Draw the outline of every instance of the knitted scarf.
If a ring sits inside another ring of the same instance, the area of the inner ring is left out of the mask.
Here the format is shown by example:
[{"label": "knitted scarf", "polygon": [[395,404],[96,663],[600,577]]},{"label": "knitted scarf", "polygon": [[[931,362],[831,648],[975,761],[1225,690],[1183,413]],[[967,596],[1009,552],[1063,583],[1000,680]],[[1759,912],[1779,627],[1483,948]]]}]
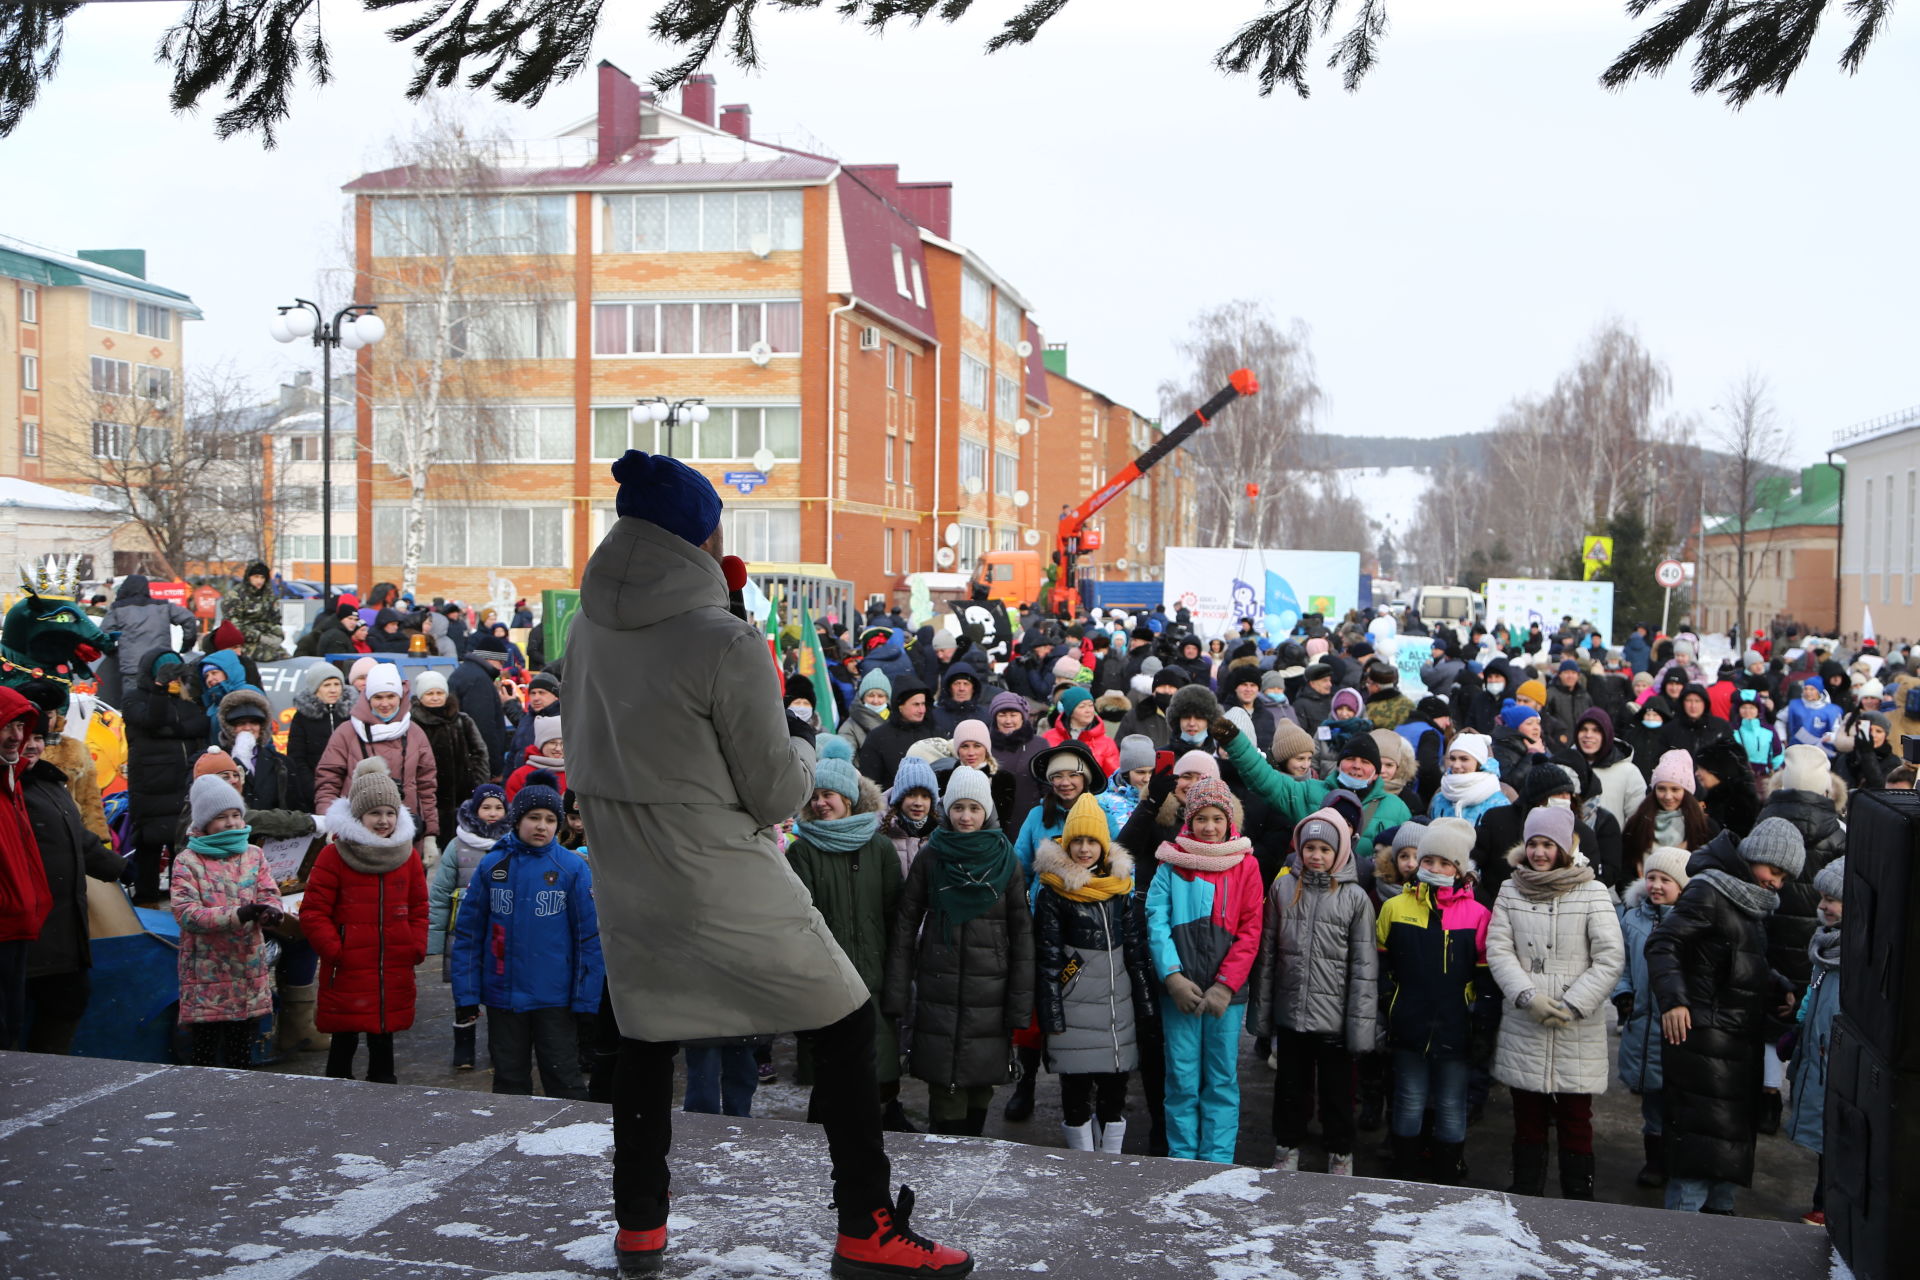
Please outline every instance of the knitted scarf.
[{"label": "knitted scarf", "polygon": [[404,738],[411,725],[411,713],[403,709],[392,721],[382,722],[376,719],[371,721],[353,720],[356,731],[363,741],[374,743]]},{"label": "knitted scarf", "polygon": [[1441,780],[1440,792],[1454,807],[1456,811],[1485,803],[1499,792],[1499,779],[1493,774],[1482,770],[1467,774],[1444,774]]},{"label": "knitted scarf", "polygon": [[1829,969],[1836,969],[1840,964],[1841,926],[1821,926],[1815,930],[1808,947],[1809,956],[1814,964]]},{"label": "knitted scarf", "polygon": [[244,852],[250,844],[251,826],[242,826],[217,833],[194,835],[188,842],[188,848],[205,857],[224,859]]},{"label": "knitted scarf", "polygon": [[1251,841],[1243,836],[1219,843],[1202,842],[1182,832],[1172,840],[1161,844],[1156,852],[1156,860],[1186,870],[1205,872],[1223,872],[1231,870],[1241,862],[1251,849]]},{"label": "knitted scarf", "polygon": [[1543,902],[1562,896],[1582,884],[1595,879],[1593,867],[1586,865],[1573,865],[1565,867],[1555,867],[1545,871],[1537,871],[1524,863],[1512,869],[1509,879],[1523,897],[1532,902]]},{"label": "knitted scarf", "polygon": [[933,924],[947,942],[953,942],[955,930],[987,912],[1001,897],[1019,863],[1012,846],[1002,831],[992,828],[964,834],[945,827],[938,829],[921,851],[920,858],[933,854],[930,871]]},{"label": "knitted scarf", "polygon": [[1686,847],[1685,815],[1681,807],[1670,810],[1657,810],[1654,817],[1655,839],[1656,843],[1671,847]]},{"label": "knitted scarf", "polygon": [[850,815],[846,817],[816,821],[802,820],[796,823],[796,831],[800,836],[824,851],[835,853],[847,853],[860,848],[867,844],[878,829],[879,817],[877,813],[869,812]]},{"label": "knitted scarf", "polygon": [[1051,872],[1042,872],[1040,880],[1053,891],[1069,901],[1080,903],[1092,903],[1131,893],[1133,885],[1132,877],[1102,876],[1091,876],[1078,888],[1068,888],[1060,876]]},{"label": "knitted scarf", "polygon": [[531,751],[525,758],[525,762],[539,768],[554,770],[563,770],[565,766],[564,758],[557,757],[547,757]]},{"label": "knitted scarf", "polygon": [[1757,884],[1741,880],[1718,868],[1710,868],[1692,876],[1691,881],[1704,881],[1727,898],[1738,908],[1752,917],[1764,920],[1778,908],[1779,899],[1776,893]]}]

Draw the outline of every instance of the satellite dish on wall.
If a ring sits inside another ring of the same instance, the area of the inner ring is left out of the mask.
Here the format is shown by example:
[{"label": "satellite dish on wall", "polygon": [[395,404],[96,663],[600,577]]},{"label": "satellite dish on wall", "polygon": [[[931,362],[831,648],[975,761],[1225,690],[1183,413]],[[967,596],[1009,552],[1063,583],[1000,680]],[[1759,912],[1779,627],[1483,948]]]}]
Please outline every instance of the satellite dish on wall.
[{"label": "satellite dish on wall", "polygon": [[1028,341],[1022,340],[1017,344],[1016,349],[1018,355],[1023,359],[1029,358],[1032,354],[1033,350],[1032,344]]},{"label": "satellite dish on wall", "polygon": [[1022,436],[1029,434],[1032,429],[1032,423],[1027,419],[1023,417],[1016,419],[1014,426],[1015,434]]},{"label": "satellite dish on wall", "polygon": [[1028,529],[1023,533],[1023,542],[1030,547],[1037,545],[1040,540],[1040,534],[1038,530]]},{"label": "satellite dish on wall", "polygon": [[1115,567],[1119,570],[1123,572],[1127,571],[1129,567],[1129,562],[1125,557],[1118,559],[1115,563]]},{"label": "satellite dish on wall", "polygon": [[763,259],[769,256],[772,250],[772,242],[770,236],[764,232],[753,235],[749,242],[749,249],[755,256]]},{"label": "satellite dish on wall", "polygon": [[773,354],[772,347],[763,340],[753,342],[748,352],[750,360],[757,366],[764,367],[769,364]]},{"label": "satellite dish on wall", "polygon": [[946,547],[941,547],[936,550],[934,558],[937,566],[943,569],[950,568],[954,563],[956,558],[954,551]]},{"label": "satellite dish on wall", "polygon": [[958,524],[950,522],[945,528],[942,534],[942,539],[948,547],[957,546],[960,540],[961,532]]},{"label": "satellite dish on wall", "polygon": [[1016,508],[1023,508],[1027,506],[1031,499],[1030,494],[1024,490],[1017,490],[1013,496],[1013,501]]},{"label": "satellite dish on wall", "polygon": [[775,463],[776,459],[774,454],[764,447],[754,453],[751,460],[755,469],[764,472],[769,471]]},{"label": "satellite dish on wall", "polygon": [[983,492],[984,486],[982,480],[976,476],[966,478],[963,487],[969,495],[976,496]]}]

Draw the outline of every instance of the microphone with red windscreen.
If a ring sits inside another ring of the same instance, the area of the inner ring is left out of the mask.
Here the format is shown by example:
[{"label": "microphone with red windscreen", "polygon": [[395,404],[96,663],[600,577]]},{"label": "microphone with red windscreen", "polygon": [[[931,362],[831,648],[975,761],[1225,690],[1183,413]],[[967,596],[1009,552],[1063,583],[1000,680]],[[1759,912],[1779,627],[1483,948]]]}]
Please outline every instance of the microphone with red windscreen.
[{"label": "microphone with red windscreen", "polygon": [[729,608],[741,620],[752,621],[747,616],[743,595],[744,588],[748,580],[747,568],[743,560],[736,556],[728,555],[721,558],[720,563],[729,593]]}]

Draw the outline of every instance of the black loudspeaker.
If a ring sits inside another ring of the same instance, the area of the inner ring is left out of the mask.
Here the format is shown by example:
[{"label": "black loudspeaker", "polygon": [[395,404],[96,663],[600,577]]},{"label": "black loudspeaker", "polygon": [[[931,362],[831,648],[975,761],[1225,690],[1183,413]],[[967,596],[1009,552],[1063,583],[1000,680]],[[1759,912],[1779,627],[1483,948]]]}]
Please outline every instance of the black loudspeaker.
[{"label": "black loudspeaker", "polygon": [[1845,1014],[1835,1018],[1830,1045],[1824,1131],[1825,1207],[1828,1232],[1857,1280],[1902,1280],[1917,1274],[1908,1215],[1920,1188],[1920,1073],[1896,1071]]},{"label": "black loudspeaker", "polygon": [[1865,1042],[1894,1070],[1920,1072],[1920,873],[1920,793],[1907,790],[1857,792],[1849,811],[1844,926],[1842,933],[1842,1010]]}]

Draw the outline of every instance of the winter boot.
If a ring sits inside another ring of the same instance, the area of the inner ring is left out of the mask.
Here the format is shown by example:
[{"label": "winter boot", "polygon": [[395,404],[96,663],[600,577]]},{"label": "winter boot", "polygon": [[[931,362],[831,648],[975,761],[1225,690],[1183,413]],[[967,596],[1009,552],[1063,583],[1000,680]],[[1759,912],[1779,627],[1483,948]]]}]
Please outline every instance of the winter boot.
[{"label": "winter boot", "polygon": [[1644,1188],[1657,1188],[1666,1185],[1667,1179],[1663,1136],[1659,1135],[1643,1135],[1646,1162],[1636,1177],[1637,1185]]},{"label": "winter boot", "polygon": [[1353,1172],[1353,1158],[1352,1154],[1336,1153],[1329,1153],[1327,1173],[1332,1176],[1351,1176]]},{"label": "winter boot", "polygon": [[1782,1096],[1778,1089],[1763,1091],[1757,1123],[1757,1131],[1764,1135],[1773,1135],[1777,1133],[1781,1123],[1783,1112]]},{"label": "winter boot", "polygon": [[1033,1114],[1035,1101],[1034,1096],[1040,1064],[1040,1054],[1038,1049],[1021,1048],[1017,1051],[1020,1068],[1020,1077],[1004,1109],[1003,1118],[1009,1122],[1017,1123],[1028,1120]]},{"label": "winter boot", "polygon": [[1124,1118],[1107,1123],[1102,1127],[1098,1147],[1100,1151],[1111,1154],[1122,1154],[1124,1141],[1127,1130],[1127,1123]]},{"label": "winter boot", "polygon": [[1393,1178],[1404,1181],[1424,1181],[1426,1177],[1423,1155],[1425,1143],[1418,1135],[1407,1137],[1393,1135],[1390,1140],[1392,1149],[1391,1164]]},{"label": "winter boot", "polygon": [[473,1071],[475,1067],[477,1024],[454,1027],[454,1043],[453,1068],[459,1072]]},{"label": "winter boot", "polygon": [[900,1102],[897,1098],[887,1104],[883,1112],[882,1122],[883,1130],[887,1132],[918,1134],[922,1131],[915,1127],[904,1111]]},{"label": "winter boot", "polygon": [[1559,1152],[1559,1162],[1562,1199],[1593,1201],[1595,1181],[1595,1157],[1591,1152],[1583,1153],[1572,1152],[1562,1147]]},{"label": "winter boot", "polygon": [[1440,1143],[1435,1141],[1431,1146],[1433,1171],[1432,1181],[1437,1185],[1456,1186],[1463,1184],[1469,1172],[1464,1157],[1465,1142]]},{"label": "winter boot", "polygon": [[1507,1190],[1508,1194],[1539,1196],[1544,1193],[1548,1160],[1548,1147],[1543,1143],[1525,1143],[1516,1141],[1512,1147],[1513,1170],[1512,1184]]},{"label": "winter boot", "polygon": [[1299,1152],[1297,1148],[1277,1147],[1272,1167],[1277,1171],[1296,1172],[1299,1168]]},{"label": "winter boot", "polygon": [[909,1225],[915,1198],[910,1188],[901,1186],[895,1206],[871,1210],[868,1234],[849,1234],[843,1221],[829,1273],[844,1280],[892,1280],[903,1276],[915,1280],[941,1280],[970,1274],[973,1264],[968,1252],[940,1244],[914,1233]]},{"label": "winter boot", "polygon": [[983,1136],[985,1124],[989,1114],[987,1109],[973,1109],[969,1108],[966,1116],[962,1133],[967,1136]]},{"label": "winter boot", "polygon": [[619,1230],[616,1235],[615,1246],[619,1272],[622,1277],[657,1275],[662,1268],[667,1241],[667,1228],[663,1226],[652,1230],[640,1231]]},{"label": "winter boot", "polygon": [[282,989],[282,1004],[277,1021],[277,1046],[284,1053],[318,1051],[328,1047],[328,1038],[321,1035],[315,1027],[317,981],[303,986],[290,986]]},{"label": "winter boot", "polygon": [[1091,1151],[1095,1149],[1094,1123],[1090,1120],[1078,1126],[1062,1124],[1063,1143],[1067,1149],[1077,1151]]}]

